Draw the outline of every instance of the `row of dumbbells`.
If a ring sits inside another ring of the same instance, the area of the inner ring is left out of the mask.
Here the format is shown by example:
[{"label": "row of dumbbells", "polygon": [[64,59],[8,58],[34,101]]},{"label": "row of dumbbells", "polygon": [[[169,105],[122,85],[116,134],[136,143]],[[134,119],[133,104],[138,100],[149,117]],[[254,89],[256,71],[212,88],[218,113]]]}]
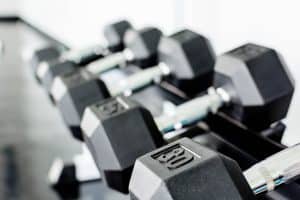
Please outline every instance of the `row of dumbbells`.
[{"label": "row of dumbbells", "polygon": [[[189,128],[202,121],[209,115],[221,112],[244,127],[257,131],[265,130],[286,117],[294,91],[294,82],[280,54],[273,49],[254,44],[245,44],[216,57],[214,51],[207,37],[186,29],[166,37],[158,28],[148,27],[137,30],[126,20],[106,26],[104,33],[107,40],[107,48],[100,45],[77,51],[64,50],[56,47],[50,47],[35,52],[31,62],[35,76],[40,83],[44,86],[52,101],[60,111],[66,124],[75,138],[86,144],[107,186],[122,193],[129,193],[133,199],[255,199],[254,195],[272,190],[276,187],[297,177],[299,161],[298,146],[289,148],[259,163],[243,173],[235,161],[206,148],[191,139],[174,140],[185,136]],[[181,97],[184,101],[178,105],[173,105],[170,112],[154,116],[146,107],[132,99],[132,94],[142,90],[153,84],[164,85],[165,89]],[[110,81],[109,72],[118,69],[123,70],[132,64],[140,68],[129,73],[126,77]]]}]

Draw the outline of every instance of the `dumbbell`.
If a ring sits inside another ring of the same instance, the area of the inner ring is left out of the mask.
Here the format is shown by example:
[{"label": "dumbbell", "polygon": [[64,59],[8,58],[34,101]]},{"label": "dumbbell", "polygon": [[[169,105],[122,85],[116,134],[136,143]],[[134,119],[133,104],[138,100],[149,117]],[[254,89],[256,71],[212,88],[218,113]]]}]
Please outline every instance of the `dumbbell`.
[{"label": "dumbbell", "polygon": [[91,64],[87,67],[90,72],[94,74],[100,74],[110,70],[117,67],[124,67],[129,65],[127,64],[133,64],[137,65],[142,68],[146,68],[157,63],[157,47],[161,37],[162,32],[155,28],[149,27],[143,29],[139,31],[130,30],[125,33],[124,40],[125,49],[123,51],[112,54],[98,61]]},{"label": "dumbbell", "polygon": [[[216,72],[214,84],[218,89],[209,89],[209,94],[195,98],[185,103],[175,107],[173,114],[169,115],[164,115],[153,118],[149,111],[134,101],[128,98],[121,96],[96,103],[88,107],[85,111],[83,115],[81,126],[84,135],[85,141],[92,154],[101,173],[108,186],[122,192],[126,192],[131,170],[136,158],[160,146],[167,141],[172,138],[172,133],[162,136],[162,133],[167,133],[174,130],[178,130],[198,122],[210,113],[214,113],[224,106],[225,111],[240,122],[249,125],[255,130],[256,126],[271,124],[285,117],[294,91],[294,85],[287,69],[279,55],[272,49],[252,44],[246,44],[224,54],[217,59],[215,68]],[[277,77],[275,83],[273,77]]]},{"label": "dumbbell", "polygon": [[[125,20],[123,20],[110,25],[109,25],[104,29],[104,33],[109,45],[108,48],[111,52],[115,52],[123,50],[124,46],[122,39],[120,36],[124,35],[124,29],[128,28],[132,28],[131,27],[130,23]],[[36,75],[38,67],[42,62],[49,62],[57,59],[62,56],[61,55],[65,53],[68,55],[70,53],[63,48],[51,45],[46,47],[45,47],[35,51],[32,56],[30,62],[33,69],[34,74]],[[78,54],[72,51],[71,55]],[[77,58],[80,62],[80,55],[79,54]],[[64,56],[67,57],[69,56]]]},{"label": "dumbbell", "polygon": [[39,66],[37,70],[37,75],[38,79],[43,85],[48,93],[50,93],[51,87],[55,77],[60,75],[67,74],[94,61],[108,55],[110,53],[121,51],[124,47],[123,39],[126,32],[127,31],[132,29],[131,24],[127,21],[123,21],[125,20],[119,22],[108,25],[104,28],[104,34],[106,38],[108,45],[107,49],[101,45],[96,45],[86,48],[77,50],[73,50],[65,53],[58,59],[51,62],[42,62]]},{"label": "dumbbell", "polygon": [[[100,80],[99,75],[95,70],[96,62],[91,65],[88,65],[86,68],[77,70],[55,78],[51,91],[51,95],[58,108],[61,112],[64,120],[67,125],[76,139],[82,140],[82,134],[80,128],[80,121],[85,107],[93,103],[110,96],[109,92],[104,82]],[[160,30],[152,27],[147,27],[137,31],[129,30],[127,33],[124,40],[125,44],[127,50],[132,52],[136,55],[135,59],[143,63],[142,66],[152,66],[155,59],[157,64],[157,47],[161,37],[162,33]]]},{"label": "dumbbell", "polygon": [[300,145],[288,148],[254,165],[243,173],[235,161],[227,157],[200,145],[188,138],[184,138],[177,141],[143,156],[136,161],[129,187],[131,200],[157,200],[161,199],[168,200],[194,200],[198,199],[205,200],[229,199],[240,200],[245,200],[256,199],[255,195],[266,192],[272,191],[277,187],[285,183],[292,181],[300,175],[299,171],[300,155]]},{"label": "dumbbell", "polygon": [[30,57],[29,64],[32,68],[32,71],[37,79],[36,74],[39,64],[43,62],[49,62],[52,60],[58,59],[65,50],[63,47],[56,46],[52,45],[46,47],[44,47],[33,52],[31,56]]},{"label": "dumbbell", "polygon": [[206,38],[189,30],[184,30],[168,37],[163,37],[159,45],[158,50],[160,65],[146,69],[145,69],[122,80],[121,80],[119,84],[106,84],[97,77],[91,77],[90,73],[82,69],[79,73],[71,74],[70,76],[58,77],[54,82],[52,93],[58,107],[61,112],[66,124],[70,127],[76,138],[82,139],[81,129],[79,128],[82,115],[85,107],[98,101],[124,93],[131,94],[131,92],[142,88],[151,83],[156,79],[160,79],[166,74],[172,73],[180,79],[187,79],[191,80],[195,79],[195,85],[199,79],[203,78],[206,82],[199,86],[199,90],[204,90],[211,84],[213,75],[214,58],[214,54],[208,41]]},{"label": "dumbbell", "polygon": [[93,160],[88,150],[84,148],[82,153],[73,157],[73,162],[65,163],[61,158],[56,158],[51,167],[48,173],[48,182],[52,189],[58,193],[59,195],[68,199],[71,197],[78,197],[80,194],[80,186],[86,184],[93,182],[97,182],[101,181],[101,178],[98,169],[97,169]]}]

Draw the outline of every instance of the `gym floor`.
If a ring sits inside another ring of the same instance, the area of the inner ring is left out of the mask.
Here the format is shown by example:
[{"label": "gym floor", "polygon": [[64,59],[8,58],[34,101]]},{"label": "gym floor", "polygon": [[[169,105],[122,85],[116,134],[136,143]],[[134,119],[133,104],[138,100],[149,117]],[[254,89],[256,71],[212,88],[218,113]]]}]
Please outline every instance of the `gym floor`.
[{"label": "gym floor", "polygon": [[[23,59],[25,50],[49,42],[37,32],[20,22],[0,22],[0,38],[5,42],[5,54],[0,60],[0,66],[1,70],[0,77],[0,111],[1,115],[0,122],[0,191],[0,199],[11,200],[29,200],[55,200],[60,198],[51,190],[47,183],[47,174],[53,160],[58,156],[69,162],[74,154],[80,152],[80,143],[77,144],[65,128],[57,110],[52,106],[44,92],[35,82],[31,73],[30,68]],[[89,199],[95,199],[90,195],[97,195],[97,199],[108,199],[112,200],[117,199],[128,199],[118,194],[114,193],[103,187],[103,183],[94,183],[82,188],[83,199],[87,198],[85,190],[89,190]]]}]

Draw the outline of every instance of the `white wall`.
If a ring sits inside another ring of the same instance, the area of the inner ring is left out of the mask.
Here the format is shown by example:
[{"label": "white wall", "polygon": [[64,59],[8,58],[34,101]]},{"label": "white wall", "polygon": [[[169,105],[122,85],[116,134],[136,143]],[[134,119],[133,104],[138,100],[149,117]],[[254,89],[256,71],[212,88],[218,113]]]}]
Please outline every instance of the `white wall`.
[{"label": "white wall", "polygon": [[[300,59],[298,55],[298,49],[300,45],[300,27],[297,22],[300,17],[299,9],[300,5],[300,1],[284,0],[249,0],[247,1],[235,0],[134,0],[27,0],[21,0],[21,13],[25,18],[51,34],[61,40],[72,46],[82,46],[98,40],[104,40],[101,37],[101,27],[107,23],[122,18],[128,18],[138,27],[148,24],[156,25],[163,29],[167,34],[181,27],[187,26],[206,35],[211,39],[218,53],[220,53],[248,41],[255,42],[273,47],[279,50],[284,56],[296,79],[300,81]],[[295,100],[287,121],[289,128],[285,141],[294,142],[300,141],[300,134],[292,133],[289,130],[298,130],[298,125],[297,120],[300,114],[295,108],[300,107],[299,103],[300,95],[297,90],[296,95],[298,101]]]},{"label": "white wall", "polygon": [[111,0],[107,1],[103,0],[53,0],[49,1],[43,0],[22,0],[22,16],[42,29],[52,34],[57,38],[62,40],[71,46],[80,46],[103,39],[101,33],[101,27],[110,22],[125,18],[131,20],[135,26],[140,27],[147,25],[157,25],[159,26],[168,32],[170,32],[174,26],[174,0],[150,0],[152,1],[134,0],[125,1],[117,0]]},{"label": "white wall", "polygon": [[19,0],[0,0],[0,16],[15,16],[17,14],[18,10]]}]

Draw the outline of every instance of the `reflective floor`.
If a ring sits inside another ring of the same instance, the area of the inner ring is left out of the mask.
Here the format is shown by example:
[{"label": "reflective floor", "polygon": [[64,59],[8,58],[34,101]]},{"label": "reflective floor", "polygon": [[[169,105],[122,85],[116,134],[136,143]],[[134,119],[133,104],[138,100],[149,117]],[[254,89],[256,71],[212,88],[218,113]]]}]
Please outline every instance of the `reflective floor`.
[{"label": "reflective floor", "polygon": [[[50,103],[43,91],[36,83],[32,75],[29,67],[24,63],[23,58],[28,50],[38,47],[46,43],[47,40],[26,26],[20,23],[14,23],[0,22],[0,40],[3,40],[5,45],[5,54],[0,60],[0,149],[0,199],[11,200],[55,200],[60,198],[48,187],[47,180],[47,174],[50,166],[54,158],[58,156],[67,161],[71,159],[76,152],[80,152],[80,145],[75,142],[64,126],[56,109]],[[103,188],[103,183],[98,183],[82,189],[85,191],[93,191],[85,193],[89,195],[80,199],[94,199],[91,195],[96,195],[98,199],[120,199],[127,198]]]}]

